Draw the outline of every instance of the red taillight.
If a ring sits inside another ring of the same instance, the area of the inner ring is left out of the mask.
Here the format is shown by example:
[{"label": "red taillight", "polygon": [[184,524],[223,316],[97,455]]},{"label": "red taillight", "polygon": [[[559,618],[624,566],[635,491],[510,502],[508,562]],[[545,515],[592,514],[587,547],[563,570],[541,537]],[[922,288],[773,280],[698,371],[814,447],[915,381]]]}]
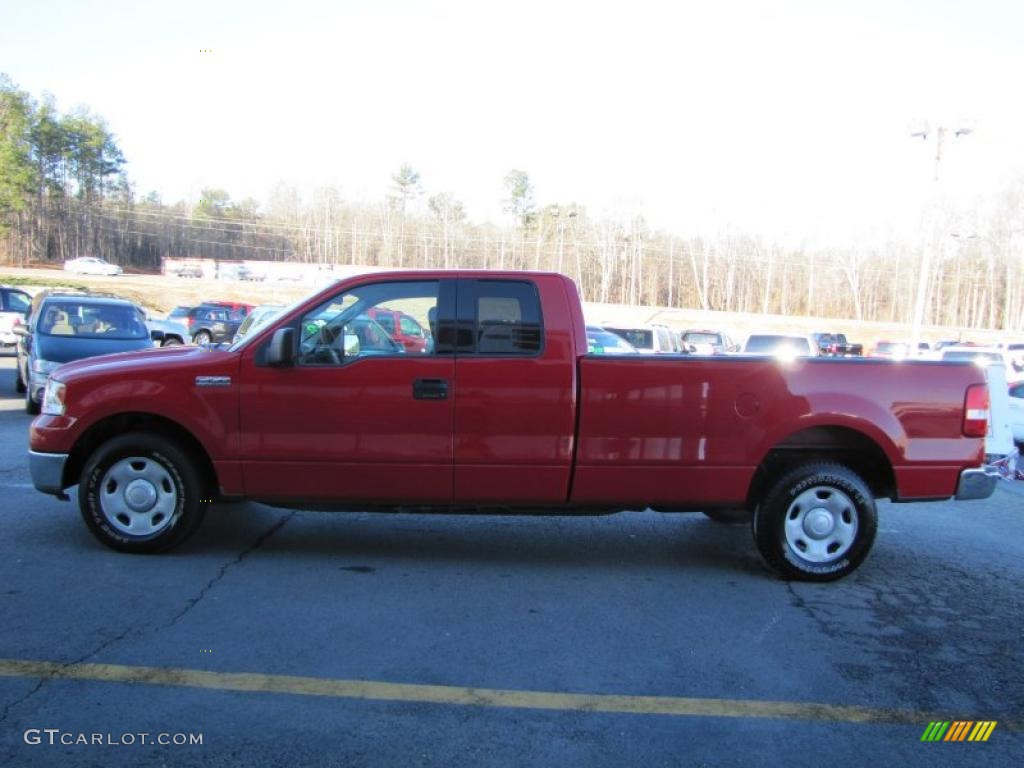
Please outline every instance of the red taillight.
[{"label": "red taillight", "polygon": [[987,385],[982,384],[968,386],[965,402],[963,424],[963,435],[970,437],[985,437],[988,431],[988,427],[990,403]]}]

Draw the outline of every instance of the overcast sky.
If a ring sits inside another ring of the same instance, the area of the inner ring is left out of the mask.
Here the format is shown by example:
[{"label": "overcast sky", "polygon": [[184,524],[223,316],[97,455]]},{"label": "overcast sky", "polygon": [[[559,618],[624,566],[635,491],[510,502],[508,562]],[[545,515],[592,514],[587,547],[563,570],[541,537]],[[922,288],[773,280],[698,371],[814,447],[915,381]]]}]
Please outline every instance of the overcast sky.
[{"label": "overcast sky", "polygon": [[826,2],[739,0],[684,2],[427,1],[275,2],[81,2],[0,0],[0,69],[33,95],[52,92],[63,110],[83,103],[105,118],[121,143],[140,194],[156,189],[166,200],[197,199],[204,184],[225,188],[234,198],[265,198],[280,179],[306,190],[334,183],[348,199],[378,200],[403,161],[420,170],[426,192],[450,191],[463,201],[472,219],[500,219],[501,179],[513,167],[529,172],[539,204],[577,202],[597,213],[643,214],[654,224],[685,234],[731,229],[807,241],[844,239],[912,225],[929,190],[935,145],[908,137],[914,121],[976,128],[969,137],[950,141],[943,167],[944,188],[966,202],[992,193],[1024,170],[1024,44],[1024,3],[963,0]]}]

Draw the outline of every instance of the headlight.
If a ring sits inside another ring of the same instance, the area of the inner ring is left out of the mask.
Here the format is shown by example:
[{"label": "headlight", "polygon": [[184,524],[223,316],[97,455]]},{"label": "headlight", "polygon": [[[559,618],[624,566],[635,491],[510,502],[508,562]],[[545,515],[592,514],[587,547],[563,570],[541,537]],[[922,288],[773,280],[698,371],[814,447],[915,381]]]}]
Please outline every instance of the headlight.
[{"label": "headlight", "polygon": [[65,403],[66,385],[62,382],[52,379],[47,382],[44,392],[41,408],[41,412],[44,414],[60,416],[64,415],[66,407]]},{"label": "headlight", "polygon": [[60,363],[56,362],[39,359],[32,360],[32,372],[41,375],[47,375],[50,373],[60,365]]}]

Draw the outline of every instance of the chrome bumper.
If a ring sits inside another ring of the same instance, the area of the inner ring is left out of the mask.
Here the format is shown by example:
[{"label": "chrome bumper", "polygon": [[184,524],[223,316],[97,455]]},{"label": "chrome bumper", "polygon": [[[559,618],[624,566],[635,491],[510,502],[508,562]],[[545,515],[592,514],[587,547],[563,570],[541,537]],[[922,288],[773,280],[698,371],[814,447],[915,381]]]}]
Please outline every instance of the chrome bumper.
[{"label": "chrome bumper", "polygon": [[36,489],[45,493],[60,495],[63,491],[63,474],[68,455],[60,453],[40,453],[29,450],[29,464],[32,481]]},{"label": "chrome bumper", "polygon": [[993,493],[1000,478],[999,473],[983,468],[963,470],[960,477],[955,498],[959,500],[973,500],[989,498]]}]

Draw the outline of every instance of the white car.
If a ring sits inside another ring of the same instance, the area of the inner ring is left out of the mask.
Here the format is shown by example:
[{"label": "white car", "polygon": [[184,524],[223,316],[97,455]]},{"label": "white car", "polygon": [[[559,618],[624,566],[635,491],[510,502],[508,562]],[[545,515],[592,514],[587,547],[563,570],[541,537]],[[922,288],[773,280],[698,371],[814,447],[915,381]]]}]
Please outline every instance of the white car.
[{"label": "white car", "polygon": [[258,305],[252,309],[242,322],[232,340],[232,344],[238,342],[252,331],[256,330],[270,320],[277,316],[282,310],[286,308],[284,305]]},{"label": "white car", "polygon": [[983,366],[995,363],[1002,363],[1006,370],[1006,378],[1009,383],[1024,380],[1024,362],[1021,358],[1019,351],[1013,348],[990,347],[950,346],[941,350],[939,359],[946,360],[962,360],[971,361]]},{"label": "white car", "polygon": [[798,357],[810,357],[819,356],[820,348],[814,339],[805,335],[777,334],[752,334],[747,339],[742,349],[742,354],[747,355],[775,357],[781,359],[792,359]]},{"label": "white car", "polygon": [[31,296],[24,291],[6,286],[0,286],[0,344],[8,347],[17,343],[18,338],[13,331],[14,326],[24,321],[31,304]]},{"label": "white car", "polygon": [[185,324],[174,320],[166,319],[162,319],[154,317],[147,312],[143,311],[146,318],[146,323],[147,327],[150,332],[159,331],[163,333],[163,337],[159,345],[164,347],[171,346],[179,346],[190,342],[190,335]]},{"label": "white car", "polygon": [[64,271],[80,274],[108,276],[114,276],[123,274],[120,266],[111,263],[101,258],[95,257],[78,257],[64,262]]},{"label": "white car", "polygon": [[601,324],[605,330],[612,332],[622,338],[635,348],[640,354],[677,354],[682,351],[678,335],[666,326],[658,324],[637,327],[619,326],[612,324]]},{"label": "white car", "polygon": [[1014,441],[1019,445],[1024,446],[1024,382],[1019,382],[1009,386],[1009,406],[1011,426]]}]

